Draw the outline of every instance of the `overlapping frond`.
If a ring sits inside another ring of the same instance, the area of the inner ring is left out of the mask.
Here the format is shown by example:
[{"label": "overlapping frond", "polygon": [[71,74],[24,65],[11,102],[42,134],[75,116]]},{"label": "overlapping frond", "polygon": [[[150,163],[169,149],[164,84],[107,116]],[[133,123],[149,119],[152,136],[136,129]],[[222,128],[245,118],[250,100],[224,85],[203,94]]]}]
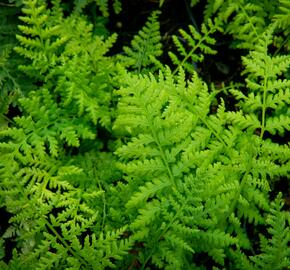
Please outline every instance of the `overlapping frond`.
[{"label": "overlapping frond", "polygon": [[[115,151],[121,161],[118,167],[123,171],[126,184],[116,188],[122,192],[127,190],[129,196],[125,206],[131,218],[135,217],[130,228],[134,233],[132,237],[149,245],[150,249],[143,250],[147,258],[141,262],[145,266],[150,259],[159,266],[170,265],[176,269],[183,269],[179,261],[187,261],[186,257],[193,253],[205,252],[219,264],[224,265],[225,252],[230,245],[237,244],[246,249],[250,247],[250,240],[245,233],[239,220],[244,219],[250,224],[265,224],[261,211],[269,211],[267,175],[258,175],[264,170],[263,166],[270,166],[254,160],[258,154],[259,144],[249,145],[248,136],[244,136],[240,129],[228,126],[228,117],[223,101],[214,115],[209,111],[213,97],[196,74],[188,84],[184,83],[184,73],[181,69],[176,82],[171,73],[161,74],[157,79],[152,76],[139,77],[127,75],[124,85],[117,93],[121,96],[118,108],[118,116],[115,122],[114,129],[117,134],[124,134],[129,140]],[[279,171],[280,167],[267,170]],[[173,253],[178,254],[173,261],[172,257]],[[226,232],[222,229],[228,224]],[[132,212],[135,208],[138,212]],[[232,235],[238,235],[237,239]]]},{"label": "overlapping frond", "polygon": [[[287,35],[288,1],[208,0],[205,13],[206,23],[201,28],[190,26],[188,32],[181,30],[179,37],[173,37],[178,52],[169,54],[177,68],[173,71],[156,60],[162,53],[158,18],[160,11],[153,12],[146,24],[121,54],[112,56],[109,52],[116,40],[116,34],[102,34],[105,22],[98,29],[98,20],[105,21],[112,4],[118,13],[121,1],[91,0],[66,2],[54,0],[48,2],[41,0],[9,1],[23,7],[17,38],[9,43],[10,35],[0,27],[0,40],[4,40],[0,57],[0,213],[8,214],[7,223],[0,226],[0,268],[5,269],[132,269],[270,269],[285,270],[289,264],[289,226],[287,182],[290,175],[290,152],[288,135],[290,127],[289,108],[290,98],[289,67],[290,61],[283,38]],[[245,49],[243,59],[245,84],[232,84],[228,87],[208,87],[195,70],[197,62],[203,61],[205,54],[215,54],[215,32],[225,30],[235,38],[232,46]],[[191,8],[200,1],[187,1],[188,14]],[[13,69],[18,65],[18,60],[21,65],[17,75]],[[12,48],[16,42],[16,54],[12,56]],[[277,190],[284,193],[277,196]]]}]

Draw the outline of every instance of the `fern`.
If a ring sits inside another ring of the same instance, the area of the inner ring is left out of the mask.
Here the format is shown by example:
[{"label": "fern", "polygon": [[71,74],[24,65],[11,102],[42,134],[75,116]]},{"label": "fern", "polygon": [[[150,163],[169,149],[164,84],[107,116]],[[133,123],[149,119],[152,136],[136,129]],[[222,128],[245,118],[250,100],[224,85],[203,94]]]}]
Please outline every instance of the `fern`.
[{"label": "fern", "polygon": [[[103,170],[91,175],[98,185],[98,189],[91,185],[87,186],[89,176],[82,170],[82,166],[91,172],[94,168],[93,164],[83,164],[81,155],[75,159],[69,159],[71,152],[76,148],[88,153],[87,145],[94,146],[96,151],[103,146],[96,138],[96,127],[97,121],[110,130],[110,107],[111,97],[110,93],[112,68],[104,65],[107,60],[104,55],[115,40],[115,35],[106,41],[92,34],[92,28],[83,17],[77,18],[74,14],[64,20],[61,7],[56,2],[50,11],[39,1],[25,1],[25,16],[21,19],[31,25],[21,27],[22,33],[31,37],[17,36],[21,44],[15,49],[28,59],[28,64],[22,70],[31,77],[37,78],[43,85],[35,91],[31,90],[27,95],[18,100],[22,115],[14,118],[13,125],[1,131],[0,138],[1,202],[13,216],[10,220],[11,225],[2,237],[8,241],[16,238],[17,243],[13,257],[6,267],[29,268],[33,265],[36,269],[58,268],[65,269],[94,269],[95,262],[99,262],[98,268],[112,267],[130,248],[132,240],[126,239],[119,240],[124,229],[119,230],[115,227],[110,230],[105,227],[106,215],[106,203],[104,193],[106,187]],[[79,27],[79,36],[73,34],[75,25]],[[78,190],[81,186],[86,191],[84,195]],[[86,65],[79,65],[86,58]],[[91,154],[91,159],[96,158],[96,154]],[[57,84],[51,84],[53,79]],[[80,72],[82,76],[75,76]]]},{"label": "fern", "polygon": [[[130,241],[123,240],[116,246],[118,237],[123,232],[108,232],[106,237],[102,237],[102,233],[98,238],[95,234],[86,237],[84,244],[81,241],[83,234],[87,234],[87,230],[94,230],[94,223],[96,223],[96,212],[85,205],[85,198],[80,197],[79,192],[68,185],[58,185],[55,178],[43,180],[53,183],[49,184],[50,188],[64,189],[68,192],[62,192],[61,196],[58,191],[53,197],[45,195],[41,197],[44,203],[49,198],[49,205],[46,207],[38,201],[38,196],[29,195],[31,199],[30,202],[32,207],[15,216],[12,220],[15,225],[20,222],[20,227],[24,227],[23,233],[17,229],[17,233],[24,241],[23,246],[27,248],[22,251],[22,267],[33,264],[38,269],[47,269],[47,267],[72,267],[72,269],[94,269],[96,262],[100,262],[98,268],[103,269],[107,266],[114,266],[110,259],[120,259],[123,254],[130,248]],[[36,207],[40,209],[39,216],[30,216]],[[52,213],[52,207],[59,212],[55,217]],[[62,177],[68,173],[64,173],[64,168],[62,172],[58,174]],[[46,191],[42,185],[43,192],[50,193]],[[67,171],[73,169],[68,167]],[[9,231],[13,232],[11,227]],[[30,250],[26,249],[30,246]],[[106,253],[102,252],[106,249]],[[92,196],[96,199],[98,197]],[[43,211],[47,208],[46,212]]]},{"label": "fern", "polygon": [[220,21],[217,19],[213,21],[209,20],[201,26],[201,34],[191,25],[189,25],[189,33],[183,30],[179,30],[181,37],[173,36],[173,41],[181,57],[181,59],[175,54],[173,52],[169,52],[169,55],[172,61],[177,67],[174,72],[175,73],[178,71],[179,67],[183,67],[187,71],[190,73],[194,73],[195,69],[194,63],[198,62],[202,62],[204,58],[204,54],[215,54],[216,50],[212,49],[211,46],[215,44],[215,39],[210,36],[217,31],[223,31],[220,27]]},{"label": "fern", "polygon": [[0,121],[0,129],[3,129],[6,125],[7,127],[8,122],[4,115],[8,112],[9,106],[9,105],[14,103],[14,105],[16,101],[18,96],[21,95],[21,92],[19,84],[13,73],[13,65],[10,65],[13,63],[11,57],[11,48],[6,48],[2,50],[0,57],[0,109],[1,107],[0,114],[1,114]]},{"label": "fern", "polygon": [[274,17],[274,21],[277,25],[278,29],[280,29],[284,32],[282,37],[275,37],[274,41],[279,51],[284,46],[289,53],[290,46],[289,31],[289,25],[290,13],[289,11],[290,5],[289,1],[285,0],[286,1],[282,0],[280,1],[279,2],[279,12],[276,13]]},{"label": "fern", "polygon": [[[32,65],[28,65],[23,68],[29,76],[44,74],[37,79],[46,83],[46,87],[50,92],[54,92],[62,98],[62,107],[82,117],[86,112],[86,119],[96,124],[99,122],[108,129],[110,128],[110,118],[111,116],[109,106],[111,100],[110,91],[107,87],[110,76],[114,71],[114,69],[104,56],[117,38],[114,34],[104,42],[103,37],[93,36],[92,32],[93,28],[83,19],[75,14],[63,21],[61,8],[57,5],[50,11],[46,10],[44,5],[37,7],[36,1],[27,3],[28,7],[25,9],[29,16],[21,18],[30,24],[37,25],[32,27],[24,26],[20,28],[24,34],[30,34],[32,37],[28,39],[23,36],[19,36],[20,41],[23,46],[16,47],[16,51],[32,60]],[[57,87],[53,89],[50,83],[52,79],[57,81]],[[98,73],[100,67],[108,69]],[[54,21],[55,25],[51,25],[50,19]],[[38,17],[44,18],[40,23]],[[35,60],[36,50],[38,55]],[[46,59],[43,63],[42,57]],[[41,66],[37,66],[38,61]],[[51,40],[56,40],[52,43],[51,44]],[[50,16],[45,14],[53,14]]]},{"label": "fern", "polygon": [[234,41],[230,45],[235,48],[240,48],[249,50],[253,50],[256,43],[272,22],[275,21],[280,28],[285,30],[284,34],[280,37],[275,37],[275,41],[278,51],[286,44],[288,39],[287,28],[284,23],[287,17],[287,1],[250,1],[246,0],[236,1],[235,2],[231,1],[209,0],[205,12],[205,20],[213,16],[219,17],[224,23],[222,26],[226,33],[230,33],[234,37]]},{"label": "fern", "polygon": [[[237,154],[248,139],[236,129],[225,131],[227,120],[225,109],[222,104],[216,115],[208,115],[212,97],[196,75],[188,87],[184,84],[184,75],[181,71],[177,85],[171,75],[167,73],[165,78],[161,75],[157,81],[152,77],[127,77],[126,81],[130,86],[122,88],[118,92],[122,97],[119,103],[118,114],[114,127],[115,131],[131,137],[129,142],[117,149],[116,154],[124,161],[118,166],[124,172],[127,185],[118,187],[121,194],[126,190],[130,198],[125,205],[130,214],[133,209],[138,209],[139,215],[129,214],[130,218],[136,216],[131,226],[134,233],[133,237],[138,241],[145,242],[146,248],[143,252],[147,258],[142,261],[143,267],[151,260],[160,267],[167,265],[173,269],[182,269],[180,262],[188,261],[187,257],[192,253],[206,252],[219,264],[224,265],[225,250],[234,243],[249,249],[250,241],[237,220],[245,218],[251,223],[265,223],[259,210],[268,211],[267,184],[259,180],[255,173],[255,165],[249,162],[256,154],[256,149],[247,144],[246,149],[242,151],[243,155]],[[175,247],[179,247],[179,258],[172,259],[172,253],[176,254]],[[225,222],[230,224],[225,231]],[[237,239],[230,234],[238,234]],[[243,156],[248,151],[250,156]]]},{"label": "fern", "polygon": [[[123,172],[127,175],[126,179],[128,182],[126,190],[136,191],[130,195],[131,199],[126,204],[127,209],[133,209],[137,207],[139,210],[139,215],[131,225],[131,229],[136,232],[135,239],[139,241],[146,240],[148,247],[148,258],[142,262],[144,267],[156,249],[162,235],[162,231],[165,233],[172,228],[164,223],[164,229],[160,230],[162,224],[159,216],[167,213],[162,214],[165,205],[171,203],[163,195],[170,193],[178,186],[180,180],[174,174],[172,167],[189,142],[188,138],[190,130],[190,115],[185,111],[180,110],[176,99],[169,97],[167,92],[174,87],[172,79],[169,73],[165,79],[161,74],[157,82],[153,77],[140,78],[127,76],[126,82],[130,85],[136,84],[136,88],[137,92],[129,86],[119,90],[117,94],[122,95],[122,99],[119,103],[118,114],[114,127],[115,132],[119,133],[124,132],[133,136],[132,142],[118,149],[116,153],[124,162],[119,165]],[[177,133],[173,130],[183,128],[184,133]],[[163,255],[168,261],[170,258],[169,253]],[[189,119],[184,126],[181,119]],[[189,245],[185,241],[181,239],[185,247]],[[135,149],[134,153],[129,149]],[[142,147],[136,148],[137,144]],[[173,213],[167,218],[174,216]],[[174,266],[180,268],[180,265],[176,265]],[[161,198],[165,198],[163,203]],[[182,206],[185,207],[185,201]],[[150,230],[148,226],[152,226]],[[183,252],[179,255],[183,256]]]},{"label": "fern", "polygon": [[[69,58],[65,58],[61,67],[53,71],[54,74],[61,74],[58,78],[58,84],[55,90],[55,92],[60,94],[62,98],[62,105],[68,109],[76,112],[78,116],[84,116],[95,124],[99,122],[109,130],[111,123],[111,115],[109,107],[110,106],[111,98],[110,91],[113,89],[109,89],[108,84],[114,71],[114,66],[108,62],[106,58],[102,57],[115,40],[115,36],[113,36],[104,42],[101,38],[97,38],[87,45],[87,49],[78,53],[80,54],[69,59],[71,53],[70,51],[72,47],[75,51],[78,45],[73,42],[69,43],[66,52]],[[103,72],[98,73],[98,68],[104,68]],[[80,46],[79,50],[83,50]]]},{"label": "fern", "polygon": [[79,0],[74,0],[74,4],[75,6],[74,8],[76,12],[80,12],[88,5],[92,3],[95,3],[98,7],[100,11],[104,17],[108,17],[109,15],[109,2],[113,2],[112,5],[113,9],[116,14],[120,13],[120,12],[122,9],[121,1],[119,0],[107,1],[109,0],[87,0],[83,1]]},{"label": "fern", "polygon": [[[118,106],[118,115],[114,127],[115,133],[127,136],[125,145],[117,149],[116,153],[122,161],[118,166],[123,172],[126,183],[117,187],[117,191],[130,200],[123,202],[128,212],[128,219],[132,220],[131,229],[135,240],[144,243],[145,247],[139,260],[143,268],[151,262],[162,268],[177,269],[184,267],[180,262],[188,262],[188,254],[206,252],[218,265],[225,265],[226,253],[231,251],[231,244],[249,251],[253,243],[244,229],[245,224],[252,226],[265,226],[264,213],[268,212],[270,208],[268,193],[270,189],[271,180],[289,173],[288,166],[289,148],[278,145],[274,151],[274,143],[267,144],[262,141],[263,136],[252,136],[256,129],[261,127],[261,120],[250,113],[248,118],[243,119],[242,113],[247,113],[252,108],[241,103],[242,112],[227,112],[222,101],[215,115],[210,113],[210,107],[214,97],[196,75],[188,85],[184,82],[184,74],[181,70],[176,83],[170,71],[156,79],[152,75],[140,77],[124,75],[124,85],[117,93],[122,96]],[[280,57],[282,67],[274,70],[272,75],[267,77],[277,81],[275,75],[286,68],[287,58]],[[255,78],[260,78],[264,73],[255,68],[247,70]],[[281,99],[279,112],[284,112],[285,99]],[[273,156],[269,158],[269,148],[273,149]],[[265,46],[260,46],[264,53],[268,57]],[[256,121],[247,123],[251,116]],[[278,128],[283,130],[283,125],[277,123]],[[256,101],[254,110],[260,107]],[[186,268],[190,269],[194,264],[189,264]],[[179,247],[178,253],[173,247]],[[263,63],[257,58],[259,65]],[[192,220],[199,220],[196,224]],[[229,121],[234,126],[229,126]],[[247,129],[248,133],[242,131]],[[283,83],[278,83],[283,87]],[[195,190],[199,190],[197,195]]]},{"label": "fern", "polygon": [[254,256],[250,256],[248,260],[243,253],[234,253],[234,257],[235,257],[241,269],[286,269],[289,265],[289,260],[290,256],[289,245],[290,238],[289,227],[289,213],[282,210],[281,193],[276,200],[271,203],[271,207],[270,212],[267,217],[266,221],[268,228],[268,232],[271,237],[272,238],[268,239],[262,235],[260,237],[260,254]]},{"label": "fern", "polygon": [[[71,162],[63,154],[58,153],[58,160],[36,149],[34,155],[22,157],[12,162],[11,158],[17,158],[16,151],[10,152],[3,152],[5,145],[1,150],[4,154],[1,163],[1,195],[9,211],[15,215],[9,220],[12,224],[2,237],[8,239],[15,236],[18,241],[18,246],[20,250],[21,269],[33,264],[37,269],[55,268],[59,266],[63,268],[72,267],[72,269],[94,269],[96,261],[100,262],[98,268],[103,269],[107,266],[111,267],[115,264],[111,260],[119,260],[130,249],[131,241],[126,239],[117,241],[122,232],[106,231],[107,237],[99,236],[100,229],[105,230],[104,224],[106,213],[102,187],[99,183],[100,191],[84,186],[85,194],[80,193],[78,188],[82,179],[89,176],[84,176],[81,167],[67,164]],[[82,244],[83,234],[88,234],[86,241]],[[88,171],[92,171],[92,163],[89,167]],[[98,211],[101,217],[97,222]],[[96,180],[97,175],[91,175]],[[106,249],[106,253],[103,253],[102,249]],[[76,159],[76,164],[81,165]],[[6,170],[9,165],[11,170]],[[37,211],[37,216],[33,211]]]},{"label": "fern", "polygon": [[278,22],[278,26],[282,28],[287,31],[287,29],[289,26],[290,13],[289,12],[290,5],[289,1],[285,0],[279,0],[280,5],[279,9],[281,13],[276,15],[276,18]]},{"label": "fern", "polygon": [[[237,91],[231,91],[239,100],[240,98],[243,111],[249,116],[244,116],[240,115],[235,121],[240,124],[246,121],[246,117],[248,118],[248,126],[252,126],[253,129],[260,128],[260,137],[263,138],[265,131],[274,134],[278,133],[281,135],[290,128],[289,124],[290,119],[287,113],[287,106],[290,102],[289,89],[289,80],[285,79],[278,79],[279,76],[288,69],[290,62],[289,56],[283,56],[271,57],[267,52],[267,48],[272,39],[272,31],[271,28],[265,32],[259,41],[256,46],[255,51],[250,52],[249,56],[242,58],[246,67],[244,73],[249,75],[246,80],[248,88],[252,90],[247,96]],[[257,119],[256,115],[260,115],[260,119]],[[238,116],[238,112],[234,115]]]},{"label": "fern", "polygon": [[15,47],[15,50],[21,55],[31,60],[33,64],[31,65],[21,65],[20,69],[24,71],[31,76],[36,76],[36,79],[42,79],[44,74],[45,74],[54,66],[58,63],[58,54],[57,50],[63,45],[66,40],[66,37],[58,37],[59,24],[51,25],[50,20],[55,19],[56,24],[61,19],[50,15],[42,1],[26,0],[28,1],[23,1],[24,5],[23,11],[26,16],[21,16],[20,19],[28,25],[20,25],[19,27],[23,35],[17,35],[17,38],[22,46]]},{"label": "fern", "polygon": [[[21,25],[16,31],[17,20],[11,20],[7,7],[2,14],[9,14],[2,22],[11,27],[16,39],[2,29],[3,50],[0,55],[1,116],[4,120],[0,130],[0,207],[10,214],[8,228],[0,228],[0,269],[146,269],[283,269],[289,266],[289,218],[287,206],[287,180],[289,176],[289,95],[287,39],[283,40],[287,32],[287,1],[274,2],[266,1],[262,3],[255,1],[209,1],[205,12],[206,22],[200,32],[190,26],[189,34],[182,30],[179,38],[174,38],[179,54],[170,53],[177,67],[172,71],[156,59],[162,54],[158,19],[160,11],[153,12],[146,24],[121,54],[112,56],[111,48],[116,41],[116,34],[103,34],[104,24],[97,28],[99,19],[105,21],[112,4],[120,1],[74,1],[70,3],[54,0],[48,3],[41,0],[10,1],[15,4],[10,14],[19,14],[17,7],[22,6]],[[204,55],[214,53],[215,32],[224,30],[231,33],[235,39],[231,41],[233,46],[246,49],[243,59],[245,84],[232,82],[228,87],[208,87],[194,70],[195,63],[203,60]],[[97,6],[103,15],[98,17]],[[190,1],[192,7],[199,1]],[[256,44],[249,44],[251,37]],[[247,33],[253,28],[255,33]]]},{"label": "fern", "polygon": [[16,7],[12,6],[7,6],[1,7],[0,14],[0,43],[1,41],[0,50],[0,129],[3,129],[8,126],[9,121],[5,116],[9,110],[9,106],[15,106],[17,102],[17,98],[23,94],[27,85],[17,70],[17,66],[19,62],[19,57],[13,53],[13,47],[16,43],[16,40],[14,34],[17,30],[17,25],[18,21],[15,19],[19,11]]},{"label": "fern", "polygon": [[261,238],[261,248],[262,254],[257,255],[254,257],[250,257],[251,261],[253,261],[257,268],[266,269],[282,269],[285,267],[289,266],[290,261],[289,260],[290,256],[289,245],[290,237],[289,230],[289,226],[287,226],[287,222],[289,222],[289,217],[288,213],[281,211],[282,207],[281,200],[281,196],[272,203],[270,213],[266,219],[267,224],[271,227],[267,231],[272,235],[272,239],[268,240],[264,237]]},{"label": "fern", "polygon": [[[92,130],[84,126],[76,119],[68,122],[60,118],[66,115],[66,111],[59,109],[48,92],[45,88],[43,91],[36,92],[31,92],[28,98],[24,98],[21,100],[21,104],[28,114],[28,116],[17,117],[14,120],[18,130],[15,128],[7,129],[1,133],[1,138],[12,138],[9,143],[3,142],[0,147],[8,149],[13,153],[11,154],[21,161],[30,161],[36,158],[43,159],[46,155],[47,150],[52,156],[57,157],[59,151],[59,146],[66,142],[68,146],[78,147],[80,143],[79,138],[89,139],[93,139],[95,136]],[[12,140],[15,142],[12,144]]]},{"label": "fern", "polygon": [[[267,14],[263,6],[258,3],[246,1],[237,1],[233,2],[227,1],[221,6],[219,5],[221,10],[220,15],[223,20],[227,21],[232,14],[236,15],[226,28],[228,32],[235,36],[236,44],[237,47],[251,49],[261,33],[262,33],[266,26],[265,17],[266,19]],[[214,12],[218,9],[214,7],[217,1],[212,1],[208,6],[208,13]]]},{"label": "fern", "polygon": [[159,31],[160,26],[158,21],[158,17],[161,12],[155,11],[151,15],[143,28],[139,32],[137,36],[136,34],[131,42],[131,47],[124,46],[124,54],[119,55],[118,58],[125,67],[131,68],[139,73],[151,69],[152,71],[152,65],[157,65],[159,68],[161,65],[156,58],[162,54],[162,50],[160,30]]}]

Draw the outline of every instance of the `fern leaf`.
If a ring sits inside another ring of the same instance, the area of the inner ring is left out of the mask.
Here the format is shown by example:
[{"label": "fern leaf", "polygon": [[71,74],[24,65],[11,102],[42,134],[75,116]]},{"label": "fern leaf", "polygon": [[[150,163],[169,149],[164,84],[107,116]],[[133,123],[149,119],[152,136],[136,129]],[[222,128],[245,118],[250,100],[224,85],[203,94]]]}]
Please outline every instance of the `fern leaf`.
[{"label": "fern leaf", "polygon": [[23,34],[24,35],[17,35],[17,39],[19,40],[21,46],[15,47],[15,51],[27,58],[31,60],[32,64],[27,66],[21,65],[20,68],[30,76],[38,78],[43,78],[43,76],[51,67],[56,65],[58,61],[58,54],[56,50],[66,42],[67,38],[65,37],[60,38],[58,35],[59,25],[48,26],[50,17],[48,15],[45,5],[36,1],[29,0],[25,1],[23,11],[26,16],[20,16],[20,19],[28,25],[19,26]]},{"label": "fern leaf", "polygon": [[[213,22],[210,20],[205,24],[202,25],[200,34],[193,26],[189,25],[189,33],[183,30],[180,30],[181,37],[173,36],[173,41],[179,53],[180,57],[173,53],[174,52],[169,52],[169,55],[172,61],[177,67],[173,73],[176,73],[181,66],[187,71],[191,73],[195,73],[194,63],[198,62],[202,62],[204,57],[203,54],[214,54],[217,52],[209,46],[215,44],[215,40],[211,36],[214,32],[223,30],[220,27],[220,22],[218,19]],[[185,45],[182,43],[186,43]]]},{"label": "fern leaf", "polygon": [[[273,27],[271,27],[266,31],[265,31],[255,46],[255,50],[251,52],[248,57],[244,57],[243,60],[246,66],[245,73],[249,77],[246,79],[247,85],[250,90],[249,95],[240,94],[236,91],[231,92],[240,100],[240,105],[243,109],[243,111],[249,113],[243,117],[241,112],[231,113],[228,114],[230,121],[233,121],[241,126],[248,127],[253,131],[257,128],[261,128],[261,136],[263,136],[265,131],[275,134],[277,132],[280,134],[284,134],[285,130],[289,130],[289,120],[287,115],[278,115],[282,112],[287,111],[286,108],[290,101],[288,95],[288,89],[289,79],[278,80],[278,77],[285,73],[290,63],[290,58],[287,56],[277,56],[271,57],[268,53],[267,47],[271,43],[273,32]],[[261,116],[258,118],[255,116],[258,112]],[[272,114],[266,113],[271,110],[274,110]],[[246,124],[246,119],[248,118],[249,125]]]},{"label": "fern leaf", "polygon": [[151,15],[143,28],[139,32],[137,36],[136,34],[131,42],[131,47],[124,46],[124,55],[117,56],[124,66],[131,68],[139,73],[143,70],[143,72],[151,66],[156,63],[156,58],[162,54],[162,46],[160,42],[161,40],[160,30],[160,26],[158,21],[158,17],[160,13],[159,11],[154,11]]}]

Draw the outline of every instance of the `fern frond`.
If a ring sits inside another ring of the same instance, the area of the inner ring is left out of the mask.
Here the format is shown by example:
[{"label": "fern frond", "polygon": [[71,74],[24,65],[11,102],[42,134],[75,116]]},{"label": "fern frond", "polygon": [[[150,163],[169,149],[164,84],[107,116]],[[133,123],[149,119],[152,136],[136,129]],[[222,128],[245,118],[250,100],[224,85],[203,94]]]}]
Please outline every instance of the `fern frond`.
[{"label": "fern frond", "polygon": [[[104,17],[108,17],[110,13],[109,10],[109,1],[107,0],[74,0],[74,5],[75,5],[74,9],[76,13],[80,13],[84,8],[93,2],[94,3],[95,3]],[[113,2],[112,6],[115,13],[118,14],[122,9],[121,1],[119,0],[113,0]]]},{"label": "fern frond", "polygon": [[234,21],[229,25],[228,30],[229,33],[237,35],[237,38],[243,42],[237,47],[246,48],[252,48],[259,36],[265,28],[265,22],[263,19],[266,15],[262,5],[251,3],[241,3],[237,2],[237,3],[231,5],[236,5],[235,9],[239,11],[236,16]]},{"label": "fern frond", "polygon": [[124,66],[133,69],[139,73],[147,70],[154,71],[154,66],[157,60],[156,58],[162,54],[162,46],[161,41],[160,26],[158,21],[159,11],[154,11],[150,16],[144,27],[140,30],[138,34],[134,36],[133,40],[131,42],[131,47],[125,46],[123,49],[125,54],[118,55],[118,58]]},{"label": "fern frond", "polygon": [[[95,136],[93,132],[83,125],[79,126],[75,120],[67,122],[68,121],[61,120],[61,115],[65,115],[65,111],[57,107],[48,91],[44,89],[43,91],[35,92],[31,92],[29,98],[24,98],[19,101],[29,115],[15,118],[15,123],[19,128],[16,133],[13,128],[5,131],[1,132],[0,136],[6,138],[11,137],[14,141],[13,145],[11,140],[9,143],[2,142],[1,147],[3,148],[8,147],[15,153],[17,158],[30,160],[33,156],[42,159],[46,156],[47,149],[52,156],[58,156],[60,142],[62,141],[71,146],[78,146],[80,137],[93,139]],[[73,121],[77,124],[73,127]]]},{"label": "fern frond", "polygon": [[67,40],[66,36],[59,37],[59,25],[55,21],[53,26],[50,21],[50,20],[54,18],[49,16],[45,6],[41,1],[25,0],[24,2],[23,13],[26,15],[19,18],[27,25],[18,26],[22,33],[22,35],[17,35],[20,45],[15,47],[15,51],[26,58],[30,59],[32,64],[30,65],[21,65],[20,69],[30,76],[35,77],[38,79],[42,79],[44,74],[46,74],[49,70],[51,68],[57,64],[59,55],[58,50]]},{"label": "fern frond", "polygon": [[[233,113],[231,112],[228,114],[229,120],[234,122],[245,128],[245,127],[249,128],[253,131],[259,127],[261,130],[261,138],[266,131],[272,134],[277,133],[281,135],[287,130],[289,130],[289,119],[286,108],[290,104],[289,89],[289,80],[285,79],[278,79],[288,70],[290,63],[290,56],[270,56],[268,53],[268,46],[272,40],[273,27],[270,27],[260,38],[255,46],[255,50],[249,53],[248,57],[243,57],[245,68],[246,80],[249,91],[248,95],[242,94],[235,90],[231,92],[240,100],[240,106],[247,115],[243,116],[241,111]],[[254,121],[250,119],[255,119]]]},{"label": "fern frond", "polygon": [[[274,18],[275,22],[279,28],[282,28],[285,32],[286,36],[289,35],[289,30],[290,22],[289,24],[290,18],[290,4],[289,0],[279,0],[279,9],[280,13],[276,14]],[[289,42],[290,42],[288,37],[288,50],[289,48]]]},{"label": "fern frond", "polygon": [[288,267],[290,262],[289,261],[290,256],[289,245],[290,237],[288,221],[289,223],[289,213],[281,210],[282,206],[281,197],[281,193],[271,204],[270,212],[267,216],[266,221],[268,227],[267,229],[270,236],[266,238],[264,235],[260,235],[260,253],[249,257],[249,259],[242,253],[232,253],[242,269],[283,269]]},{"label": "fern frond", "polygon": [[[263,180],[259,181],[259,172],[264,171],[258,165],[255,172],[255,158],[258,152],[257,143],[250,145],[247,137],[238,128],[232,127],[224,128],[228,122],[228,114],[222,101],[215,114],[209,113],[213,96],[195,73],[192,81],[187,84],[184,83],[184,74],[181,70],[175,82],[171,73],[161,74],[158,79],[151,76],[140,77],[127,75],[124,85],[117,93],[121,96],[118,109],[118,116],[114,125],[115,134],[125,134],[128,138],[126,143],[114,152],[121,158],[118,166],[124,173],[125,184],[119,186],[121,192],[130,191],[126,195],[128,199],[124,201],[129,217],[133,220],[130,227],[133,232],[133,239],[146,243],[145,258],[141,259],[144,268],[150,260],[160,266],[171,265],[177,269],[183,269],[179,262],[184,260],[194,252],[204,252],[218,263],[224,264],[226,250],[232,245],[237,244],[247,249],[251,245],[250,240],[244,231],[240,219],[244,218],[248,223],[263,224],[264,220],[260,211],[268,211],[268,199],[266,195],[269,187],[264,175]],[[179,260],[172,260],[172,251],[179,256]],[[176,126],[182,133],[175,132]],[[231,220],[225,232],[225,225]],[[180,247],[178,252],[174,246]],[[137,215],[134,209],[138,209]]]},{"label": "fern frond", "polygon": [[131,249],[132,243],[131,239],[120,239],[122,236],[126,228],[122,228],[113,232],[109,232],[105,235],[100,235],[98,239],[94,234],[90,238],[86,237],[83,248],[80,251],[80,255],[82,255],[85,260],[87,260],[91,267],[96,267],[99,269],[104,269],[108,267],[114,268],[116,266],[113,260],[121,260],[123,256],[127,254],[130,249]]},{"label": "fern frond", "polygon": [[210,36],[217,31],[223,31],[220,27],[221,23],[217,18],[213,21],[209,20],[201,26],[201,34],[191,25],[189,25],[189,33],[183,30],[179,30],[181,37],[173,36],[173,41],[179,53],[180,57],[173,52],[169,52],[169,55],[174,65],[178,66],[173,73],[175,74],[179,69],[181,67],[190,73],[194,73],[195,71],[194,63],[202,62],[205,54],[215,54],[216,50],[212,49],[211,46],[215,44],[216,40]]}]

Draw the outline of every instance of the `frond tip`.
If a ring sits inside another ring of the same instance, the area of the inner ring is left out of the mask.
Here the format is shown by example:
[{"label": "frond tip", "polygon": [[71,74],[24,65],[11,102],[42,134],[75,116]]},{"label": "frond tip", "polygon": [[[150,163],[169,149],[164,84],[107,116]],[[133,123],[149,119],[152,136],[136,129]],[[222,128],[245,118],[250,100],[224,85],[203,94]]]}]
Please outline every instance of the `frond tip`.
[{"label": "frond tip", "polygon": [[216,41],[211,35],[217,31],[222,31],[221,24],[220,20],[216,18],[214,21],[208,19],[207,23],[203,23],[201,29],[201,33],[193,26],[189,24],[189,33],[181,29],[180,31],[180,37],[176,36],[173,36],[173,41],[175,45],[180,56],[179,56],[172,52],[169,52],[169,55],[172,61],[177,67],[173,73],[176,73],[180,67],[182,67],[191,74],[195,72],[195,63],[202,62],[204,58],[204,54],[215,54],[217,51],[210,47],[216,43]]},{"label": "frond tip", "polygon": [[159,11],[154,11],[148,19],[145,25],[133,39],[131,42],[131,47],[126,46],[123,48],[124,52],[124,55],[119,55],[118,58],[122,62],[124,66],[131,68],[139,73],[148,69],[152,71],[155,71],[151,69],[157,69],[153,66],[158,62],[157,57],[162,54],[162,46],[161,41],[160,26],[158,20],[160,13]]}]

